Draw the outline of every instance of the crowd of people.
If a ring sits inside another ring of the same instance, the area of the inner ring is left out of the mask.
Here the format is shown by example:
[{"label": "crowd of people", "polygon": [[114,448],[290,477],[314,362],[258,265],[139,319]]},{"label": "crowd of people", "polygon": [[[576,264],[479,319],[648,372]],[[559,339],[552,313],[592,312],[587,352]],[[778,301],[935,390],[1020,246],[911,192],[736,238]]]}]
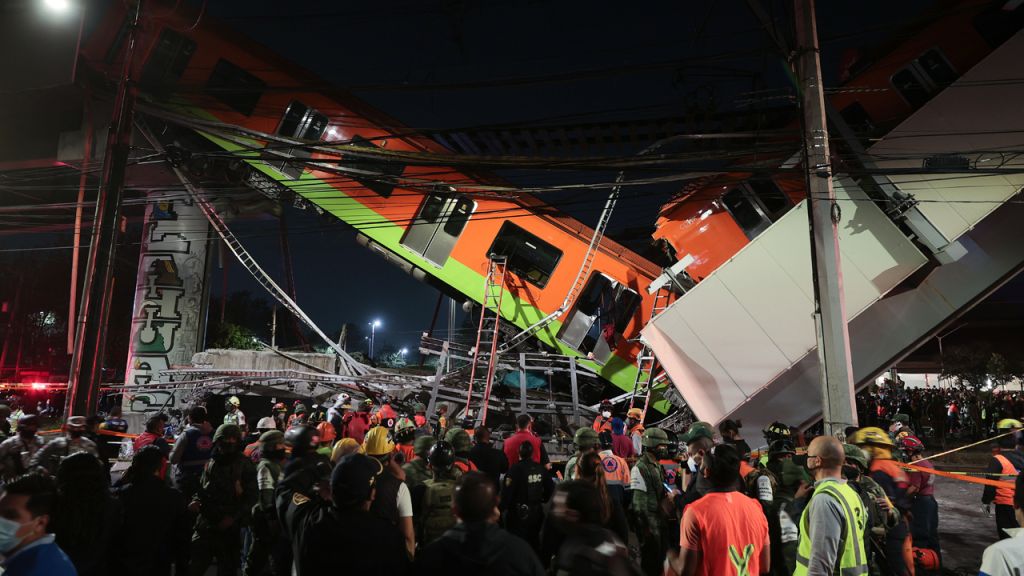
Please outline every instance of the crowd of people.
[{"label": "crowd of people", "polygon": [[[755,452],[743,437],[739,422],[694,423],[677,439],[658,427],[644,427],[642,410],[634,408],[618,415],[611,402],[603,402],[594,423],[574,431],[574,452],[563,465],[552,461],[528,414],[521,414],[498,448],[490,428],[450,422],[444,408],[431,420],[423,403],[396,407],[341,394],[328,409],[278,403],[252,426],[236,397],[228,398],[223,422],[212,423],[204,405],[187,409],[187,425],[175,438],[166,437],[167,416],[152,415],[139,436],[126,435],[128,424],[115,406],[104,420],[70,416],[57,437],[43,441],[37,415],[21,415],[13,432],[0,417],[0,547],[5,575],[205,575],[213,568],[218,575],[404,574],[619,575],[908,575],[937,573],[942,565],[933,477],[911,415],[893,412],[882,425],[846,430],[847,445],[828,435],[807,439],[781,422],[762,431],[769,447]],[[1020,525],[1024,525],[1024,441],[1019,420],[1004,418],[995,423],[1000,448],[988,469],[999,482],[987,487],[982,502],[995,507],[998,541],[985,551],[981,572],[992,576],[1013,575],[1024,559]],[[122,442],[132,443],[131,465],[111,483],[111,465]]]}]

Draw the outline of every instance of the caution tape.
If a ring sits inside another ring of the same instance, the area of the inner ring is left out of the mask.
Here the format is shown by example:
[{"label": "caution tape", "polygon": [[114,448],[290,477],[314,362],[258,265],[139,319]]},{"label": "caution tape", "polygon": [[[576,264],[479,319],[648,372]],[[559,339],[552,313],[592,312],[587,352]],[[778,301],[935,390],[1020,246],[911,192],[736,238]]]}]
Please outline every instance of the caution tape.
[{"label": "caution tape", "polygon": [[988,478],[977,478],[970,476],[965,472],[956,472],[946,471],[918,466],[911,464],[904,463],[900,464],[903,468],[936,475],[966,482],[1007,489],[1014,490],[1016,485],[1012,482],[1001,481]]}]

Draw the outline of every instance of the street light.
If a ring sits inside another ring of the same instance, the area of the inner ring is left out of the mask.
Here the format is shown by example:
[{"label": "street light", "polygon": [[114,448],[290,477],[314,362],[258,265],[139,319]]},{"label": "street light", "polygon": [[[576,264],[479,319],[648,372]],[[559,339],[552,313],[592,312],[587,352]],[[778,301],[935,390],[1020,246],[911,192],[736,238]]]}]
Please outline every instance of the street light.
[{"label": "street light", "polygon": [[71,8],[71,4],[69,0],[43,0],[43,5],[48,9],[56,13],[67,13]]},{"label": "street light", "polygon": [[378,319],[374,319],[373,321],[368,323],[371,328],[371,334],[369,338],[369,346],[368,355],[369,359],[373,360],[373,351],[374,345],[375,329],[381,325],[381,321]]}]

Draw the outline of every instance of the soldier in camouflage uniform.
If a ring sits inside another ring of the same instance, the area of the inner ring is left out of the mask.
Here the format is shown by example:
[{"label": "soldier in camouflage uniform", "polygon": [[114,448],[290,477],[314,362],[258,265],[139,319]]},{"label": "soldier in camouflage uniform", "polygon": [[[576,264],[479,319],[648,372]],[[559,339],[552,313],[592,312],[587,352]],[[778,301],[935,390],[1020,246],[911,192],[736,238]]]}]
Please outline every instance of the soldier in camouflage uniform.
[{"label": "soldier in camouflage uniform", "polygon": [[577,462],[581,459],[583,455],[589,452],[596,452],[600,450],[600,442],[598,433],[591,427],[580,427],[575,433],[573,442],[577,449],[576,453],[570,457],[565,466],[564,476],[566,480],[572,480],[576,478],[577,474]]},{"label": "soldier in camouflage uniform", "polygon": [[427,459],[430,449],[434,444],[435,440],[431,435],[416,437],[413,447],[416,457],[402,466],[405,473],[405,480],[410,492],[416,487],[432,477],[428,464]]},{"label": "soldier in camouflage uniform", "polygon": [[671,494],[666,491],[664,469],[659,463],[659,457],[667,454],[669,449],[669,440],[667,434],[659,428],[649,428],[644,431],[642,439],[644,450],[631,472],[631,483],[632,497],[631,508],[641,548],[641,566],[647,575],[661,575],[667,546],[665,539],[668,526],[668,510],[672,509]]},{"label": "soldier in camouflage uniform", "polygon": [[859,447],[849,444],[844,444],[845,462],[842,472],[849,484],[860,496],[868,513],[868,533],[865,539],[865,549],[868,555],[868,564],[871,575],[875,576],[889,573],[879,566],[878,559],[874,552],[875,548],[884,550],[885,538],[888,530],[896,526],[900,520],[899,513],[889,500],[883,488],[867,474],[869,467],[869,460],[866,453]]},{"label": "soldier in camouflage uniform", "polygon": [[252,509],[259,499],[255,464],[241,452],[242,430],[236,424],[222,424],[217,430],[213,438],[213,456],[203,470],[199,488],[190,507],[199,514],[192,539],[191,550],[192,561],[190,567],[192,576],[204,576],[213,558],[217,558],[218,576],[237,575],[241,555],[240,529],[249,523]]}]

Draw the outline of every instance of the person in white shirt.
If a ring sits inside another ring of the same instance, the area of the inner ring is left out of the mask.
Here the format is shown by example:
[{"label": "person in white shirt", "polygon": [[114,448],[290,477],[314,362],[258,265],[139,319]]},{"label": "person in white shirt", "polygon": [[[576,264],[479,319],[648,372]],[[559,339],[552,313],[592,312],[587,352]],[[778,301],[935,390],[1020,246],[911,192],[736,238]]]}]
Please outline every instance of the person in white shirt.
[{"label": "person in white shirt", "polygon": [[[1004,531],[1011,537],[999,541],[991,545],[984,551],[979,576],[1018,576],[1024,563],[1024,528],[1011,528]],[[1013,504],[1015,517],[1019,526],[1024,526],[1024,473],[1020,473],[1016,480]]]}]

